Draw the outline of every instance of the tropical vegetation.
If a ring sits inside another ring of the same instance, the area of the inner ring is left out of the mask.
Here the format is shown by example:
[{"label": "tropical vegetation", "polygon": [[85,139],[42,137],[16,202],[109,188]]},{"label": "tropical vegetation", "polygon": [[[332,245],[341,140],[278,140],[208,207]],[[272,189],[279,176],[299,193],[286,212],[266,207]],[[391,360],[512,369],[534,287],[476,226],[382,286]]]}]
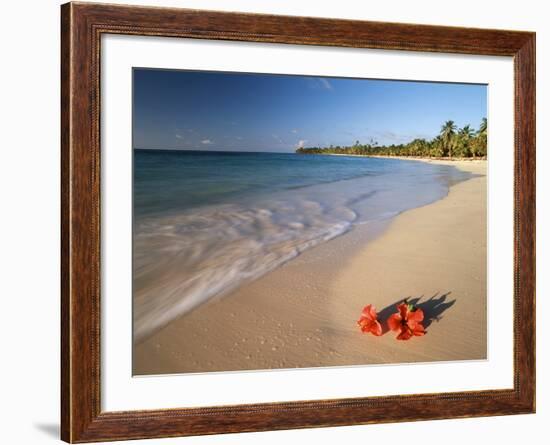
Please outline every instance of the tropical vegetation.
[{"label": "tropical vegetation", "polygon": [[361,144],[358,140],[351,146],[307,147],[298,148],[296,152],[302,154],[331,154],[377,156],[402,156],[448,158],[487,158],[487,119],[483,118],[477,130],[475,130],[468,124],[459,129],[453,120],[448,120],[442,125],[439,135],[430,140],[419,138],[403,144],[380,145],[372,139],[369,143]]}]

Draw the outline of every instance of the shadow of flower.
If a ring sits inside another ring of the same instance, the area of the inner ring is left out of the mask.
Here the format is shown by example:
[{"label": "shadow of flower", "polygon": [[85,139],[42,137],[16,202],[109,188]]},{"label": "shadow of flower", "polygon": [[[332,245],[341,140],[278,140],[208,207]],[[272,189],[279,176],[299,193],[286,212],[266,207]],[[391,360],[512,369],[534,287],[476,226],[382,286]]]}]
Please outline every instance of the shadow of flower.
[{"label": "shadow of flower", "polygon": [[397,311],[397,306],[404,301],[406,301],[421,309],[424,313],[424,319],[423,324],[426,329],[434,322],[438,322],[443,318],[442,314],[456,303],[456,299],[452,300],[448,298],[451,293],[451,291],[441,294],[438,292],[427,300],[422,302],[424,295],[417,297],[410,296],[406,298],[400,299],[388,306],[378,312],[378,319],[382,325],[384,335],[389,329],[387,323],[387,319],[394,313]]}]

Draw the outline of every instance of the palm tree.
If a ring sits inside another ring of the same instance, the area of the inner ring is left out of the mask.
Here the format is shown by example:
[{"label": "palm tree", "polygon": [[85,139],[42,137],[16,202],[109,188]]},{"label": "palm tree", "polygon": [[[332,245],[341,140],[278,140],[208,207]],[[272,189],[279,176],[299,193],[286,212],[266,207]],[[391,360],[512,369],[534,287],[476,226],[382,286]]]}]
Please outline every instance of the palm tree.
[{"label": "palm tree", "polygon": [[457,128],[453,120],[447,120],[441,128],[440,134],[443,143],[448,151],[448,156],[452,158],[452,141],[455,134],[456,128]]},{"label": "palm tree", "polygon": [[459,130],[459,135],[462,139],[467,140],[474,136],[474,130],[469,126],[471,125],[467,125],[465,126]]},{"label": "palm tree", "polygon": [[[487,119],[488,118],[484,117],[481,122],[480,126],[478,130],[477,135],[474,146],[475,146],[475,152],[478,152],[483,156],[486,156],[487,152]],[[475,156],[476,153],[474,153],[474,158]]]},{"label": "palm tree", "polygon": [[483,117],[478,131],[478,135],[483,135],[484,137],[487,133],[487,118],[485,117]]},{"label": "palm tree", "polygon": [[[475,134],[474,130],[472,129],[470,125],[466,125],[458,131],[457,138],[458,139],[457,143],[460,150],[460,156],[467,157],[472,152],[471,148],[472,144],[472,139]],[[476,153],[473,153],[474,158]]]},{"label": "palm tree", "polygon": [[430,143],[430,156],[439,157],[443,156],[443,152],[444,146],[442,139],[440,135],[437,135]]}]

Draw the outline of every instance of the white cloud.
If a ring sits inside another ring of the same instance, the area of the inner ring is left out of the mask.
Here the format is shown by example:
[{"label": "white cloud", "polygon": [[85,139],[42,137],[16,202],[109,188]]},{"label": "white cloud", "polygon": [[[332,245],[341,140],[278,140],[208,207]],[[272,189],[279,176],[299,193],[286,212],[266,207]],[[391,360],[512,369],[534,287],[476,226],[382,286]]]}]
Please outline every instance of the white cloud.
[{"label": "white cloud", "polygon": [[316,90],[333,90],[332,84],[330,82],[327,78],[323,77],[308,77],[307,80],[307,84],[311,89]]},{"label": "white cloud", "polygon": [[299,140],[295,145],[296,148],[303,148],[305,144],[308,141],[306,140]]},{"label": "white cloud", "polygon": [[298,130],[297,129],[293,129],[292,128],[291,133],[296,134],[298,133]]},{"label": "white cloud", "polygon": [[209,145],[213,143],[210,139],[203,139],[205,140],[201,140],[201,144],[208,145]]},{"label": "white cloud", "polygon": [[322,88],[328,90],[333,90],[332,84],[330,83],[328,79],[324,78],[318,78]]},{"label": "white cloud", "polygon": [[183,139],[183,136],[179,134],[175,134],[175,137],[178,139]]},{"label": "white cloud", "polygon": [[310,77],[308,78],[307,79],[307,84],[308,88],[318,90],[325,90],[332,91],[334,88],[331,82],[328,78],[320,77]]}]

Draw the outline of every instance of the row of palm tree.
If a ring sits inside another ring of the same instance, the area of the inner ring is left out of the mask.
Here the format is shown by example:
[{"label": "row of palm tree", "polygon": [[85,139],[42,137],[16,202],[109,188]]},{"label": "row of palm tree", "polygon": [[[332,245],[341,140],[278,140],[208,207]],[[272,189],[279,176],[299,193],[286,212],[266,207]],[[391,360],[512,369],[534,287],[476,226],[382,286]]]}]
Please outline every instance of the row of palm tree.
[{"label": "row of palm tree", "polygon": [[295,152],[303,154],[347,154],[373,156],[379,155],[384,156],[403,156],[447,158],[487,158],[487,119],[483,118],[476,132],[469,124],[459,129],[453,120],[446,121],[441,127],[439,135],[430,140],[418,138],[404,144],[380,145],[373,140],[366,144],[362,144],[358,141],[352,146],[309,147],[299,148]]}]

